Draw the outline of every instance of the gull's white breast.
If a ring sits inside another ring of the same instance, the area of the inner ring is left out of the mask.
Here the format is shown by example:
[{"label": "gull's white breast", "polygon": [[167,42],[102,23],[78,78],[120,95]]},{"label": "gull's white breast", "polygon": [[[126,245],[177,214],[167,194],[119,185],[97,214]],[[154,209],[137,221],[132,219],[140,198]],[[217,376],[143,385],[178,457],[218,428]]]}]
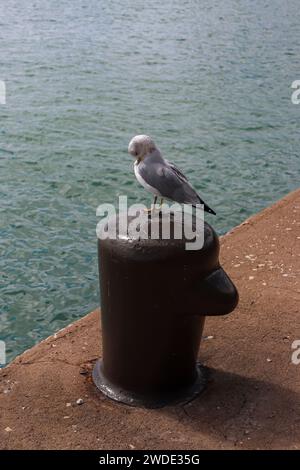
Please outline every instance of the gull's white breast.
[{"label": "gull's white breast", "polygon": [[142,177],[139,172],[138,168],[138,164],[136,161],[134,164],[134,169],[135,175],[139,183],[148,191],[157,196],[161,197],[161,193],[155,188],[148,184]]}]

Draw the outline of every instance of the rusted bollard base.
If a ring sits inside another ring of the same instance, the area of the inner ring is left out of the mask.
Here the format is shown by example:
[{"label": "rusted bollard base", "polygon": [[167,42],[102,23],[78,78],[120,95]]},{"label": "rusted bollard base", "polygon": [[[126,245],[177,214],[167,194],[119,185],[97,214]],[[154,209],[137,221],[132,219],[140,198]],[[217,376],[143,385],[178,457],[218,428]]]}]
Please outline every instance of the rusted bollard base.
[{"label": "rusted bollard base", "polygon": [[150,408],[160,408],[168,405],[183,404],[192,400],[198,396],[206,387],[207,382],[208,370],[198,362],[196,366],[197,376],[195,382],[189,386],[164,395],[156,396],[146,396],[127,391],[111,383],[104,375],[102,369],[102,360],[98,360],[93,371],[93,380],[98,389],[111,399],[131,406]]}]

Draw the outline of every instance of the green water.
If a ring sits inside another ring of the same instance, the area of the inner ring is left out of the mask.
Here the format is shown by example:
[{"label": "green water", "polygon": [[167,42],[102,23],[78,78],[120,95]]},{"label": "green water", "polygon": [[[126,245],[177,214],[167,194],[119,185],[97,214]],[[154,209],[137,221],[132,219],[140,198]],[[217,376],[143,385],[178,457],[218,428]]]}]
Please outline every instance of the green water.
[{"label": "green water", "polygon": [[198,1],[64,0],[7,0],[1,4],[0,27],[0,79],[6,81],[7,105],[0,105],[0,277],[1,286],[0,339],[6,340],[8,360],[43,338],[93,309],[98,303],[95,226],[97,221],[95,210],[100,203],[116,201],[118,195],[128,194],[131,202],[149,202],[149,197],[135,180],[132,170],[132,160],[127,154],[128,141],[136,133],[150,133],[166,156],[180,166],[218,215],[208,219],[221,234],[295,188],[299,182],[299,137],[300,107],[291,103],[291,82],[300,78],[299,61],[300,39],[300,9],[297,1],[213,0]]}]

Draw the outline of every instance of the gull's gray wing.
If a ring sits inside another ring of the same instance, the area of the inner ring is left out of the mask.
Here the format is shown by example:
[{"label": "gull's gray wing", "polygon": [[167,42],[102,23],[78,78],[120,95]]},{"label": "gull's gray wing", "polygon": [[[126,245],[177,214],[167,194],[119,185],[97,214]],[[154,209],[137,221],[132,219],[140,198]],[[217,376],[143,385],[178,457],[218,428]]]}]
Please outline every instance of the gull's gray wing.
[{"label": "gull's gray wing", "polygon": [[181,181],[188,182],[187,178],[185,176],[182,172],[176,165],[169,161],[165,159],[165,161],[169,167],[173,170]]},{"label": "gull's gray wing", "polygon": [[157,189],[162,196],[167,199],[170,199],[179,203],[188,203],[195,204],[199,203],[199,198],[197,194],[187,181],[186,177],[177,169],[176,169],[167,162],[158,162],[142,161],[138,166],[138,170],[141,176],[147,184]]},{"label": "gull's gray wing", "polygon": [[158,190],[162,197],[179,203],[192,204],[204,204],[204,210],[214,214],[214,211],[208,207],[192,187],[183,173],[173,164],[165,160],[162,162],[152,162],[145,160],[147,161],[141,161],[137,168],[139,173],[146,183]]}]

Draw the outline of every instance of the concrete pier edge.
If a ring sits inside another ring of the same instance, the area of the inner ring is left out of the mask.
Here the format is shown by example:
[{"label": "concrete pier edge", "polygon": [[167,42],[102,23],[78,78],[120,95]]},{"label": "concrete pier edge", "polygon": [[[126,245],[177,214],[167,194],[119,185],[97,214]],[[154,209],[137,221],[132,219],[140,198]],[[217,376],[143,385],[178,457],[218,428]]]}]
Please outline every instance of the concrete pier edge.
[{"label": "concrete pier edge", "polygon": [[39,343],[19,356],[0,372],[0,449],[247,449],[300,449],[300,366],[292,362],[293,342],[300,339],[299,305],[300,297],[299,275],[300,271],[299,247],[300,237],[300,190],[296,190],[273,205],[248,219],[221,238],[221,263],[237,286],[240,294],[240,303],[235,312],[227,317],[207,318],[199,356],[202,362],[211,369],[210,383],[205,392],[186,406],[174,406],[156,410],[139,409],[115,403],[102,395],[92,383],[91,372],[95,361],[101,356],[99,310],[94,311]]}]

